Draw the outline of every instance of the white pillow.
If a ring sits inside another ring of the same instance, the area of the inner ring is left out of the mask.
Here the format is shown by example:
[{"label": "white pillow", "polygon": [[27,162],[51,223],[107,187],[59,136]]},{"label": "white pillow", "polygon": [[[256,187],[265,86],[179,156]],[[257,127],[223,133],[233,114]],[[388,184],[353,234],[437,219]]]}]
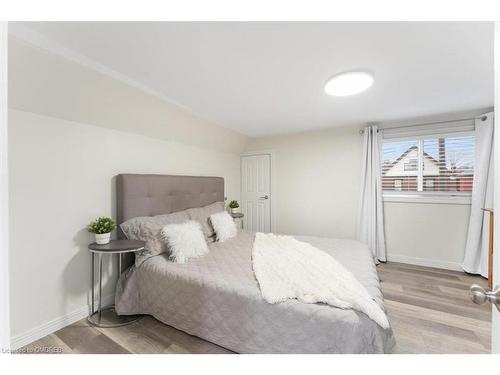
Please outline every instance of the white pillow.
[{"label": "white pillow", "polygon": [[180,263],[186,263],[189,258],[196,258],[201,256],[207,254],[209,250],[200,224],[196,221],[189,221],[181,224],[169,224],[164,227],[161,232],[163,238],[167,244],[170,254],[170,259],[175,262]]},{"label": "white pillow", "polygon": [[222,211],[211,215],[210,218],[213,227],[216,234],[217,241],[223,242],[237,235],[237,228],[235,223],[232,217],[226,211]]}]

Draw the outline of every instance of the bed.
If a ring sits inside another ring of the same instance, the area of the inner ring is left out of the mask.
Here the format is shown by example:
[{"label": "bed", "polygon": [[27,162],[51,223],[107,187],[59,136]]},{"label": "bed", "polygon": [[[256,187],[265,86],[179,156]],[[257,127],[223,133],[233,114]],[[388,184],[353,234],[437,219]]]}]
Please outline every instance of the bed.
[{"label": "bed", "polygon": [[[237,236],[223,243],[216,242],[209,244],[210,251],[208,255],[184,264],[172,263],[164,254],[150,258],[138,267],[132,265],[120,278],[115,295],[115,308],[119,315],[148,314],[166,324],[219,345],[238,353],[389,353],[395,344],[392,329],[382,329],[379,325],[362,313],[351,310],[344,310],[321,304],[305,304],[294,300],[272,305],[263,300],[252,269],[251,254],[255,233],[241,230]],[[195,207],[201,207],[224,199],[224,182],[222,178],[151,175],[118,175],[117,180],[117,213],[119,222],[138,216],[149,216],[174,212]],[[299,240],[305,241],[331,254],[358,278],[378,304],[383,308],[383,298],[375,265],[367,247],[360,242],[349,240],[298,236]]]}]

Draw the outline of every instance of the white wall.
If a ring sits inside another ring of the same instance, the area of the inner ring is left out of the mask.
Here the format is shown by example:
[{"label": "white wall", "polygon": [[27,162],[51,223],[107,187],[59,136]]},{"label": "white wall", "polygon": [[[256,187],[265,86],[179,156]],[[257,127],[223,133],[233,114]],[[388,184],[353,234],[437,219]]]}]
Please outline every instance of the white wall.
[{"label": "white wall", "polygon": [[2,350],[8,350],[10,346],[9,298],[9,258],[8,195],[8,151],[7,98],[7,22],[0,22],[0,354],[2,354]]},{"label": "white wall", "polygon": [[416,203],[384,202],[384,211],[386,233],[387,257],[389,261],[399,262],[451,269],[461,270],[461,263],[463,259],[471,205],[460,204]]},{"label": "white wall", "polygon": [[[276,230],[283,233],[355,238],[361,172],[362,138],[357,127],[346,127],[327,130],[279,136],[258,138],[250,140],[246,148],[247,152],[260,150],[273,151],[276,207]],[[465,244],[470,206],[459,204],[434,204],[385,202],[385,215],[388,260],[455,269],[460,269]]]},{"label": "white wall", "polygon": [[[225,178],[226,196],[230,199],[240,199],[240,174],[239,157],[247,137],[203,120],[165,101],[74,63],[11,38],[9,48],[9,92],[10,102],[9,119],[10,255],[11,329],[14,347],[28,343],[86,314],[90,285],[90,256],[86,245],[94,240],[85,229],[90,220],[100,215],[115,216],[114,176],[120,173],[148,173],[221,176]],[[110,279],[105,286],[104,296],[112,296],[117,274],[107,266],[106,271]]]},{"label": "white wall", "polygon": [[350,238],[355,236],[356,213],[359,197],[361,162],[361,138],[356,128],[336,128],[329,130],[253,139],[247,144],[246,151],[265,150],[273,150],[273,166],[272,170],[274,191],[273,197],[275,210],[276,232],[292,234],[304,234]]},{"label": "white wall", "polygon": [[206,148],[231,152],[240,152],[246,142],[247,137],[232,130],[226,129],[199,117],[187,110],[113,78],[11,36],[9,36],[9,107],[30,112],[41,113],[54,117],[121,130],[165,140],[173,140]]},{"label": "white wall", "polygon": [[[114,176],[120,173],[149,173],[223,176],[226,182],[226,195],[231,198],[239,199],[239,155],[205,150],[198,147],[144,137],[124,132],[18,111],[12,109],[9,113],[10,220],[11,230],[11,301],[12,333],[14,337],[50,321],[68,314],[86,304],[89,290],[90,260],[87,244],[93,241],[92,236],[86,232],[86,226],[91,219],[101,215],[115,216]],[[106,286],[104,295],[112,294],[114,281]]]}]

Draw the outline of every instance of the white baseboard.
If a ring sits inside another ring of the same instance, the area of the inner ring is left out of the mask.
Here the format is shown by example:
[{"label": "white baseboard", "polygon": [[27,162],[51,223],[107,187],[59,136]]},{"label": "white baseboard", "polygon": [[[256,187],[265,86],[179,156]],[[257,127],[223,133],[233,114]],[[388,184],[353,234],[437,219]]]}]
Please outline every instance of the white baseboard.
[{"label": "white baseboard", "polygon": [[[88,316],[91,306],[85,305],[65,315],[40,325],[27,331],[15,336],[11,340],[11,350],[15,350],[33,342],[80,320]],[[102,302],[104,306],[112,305],[114,302],[114,295],[110,295],[108,296],[103,296]],[[97,305],[97,299],[94,304]]]},{"label": "white baseboard", "polygon": [[423,258],[412,257],[403,255],[395,254],[387,254],[387,259],[390,263],[390,261],[422,266],[444,269],[451,270],[459,271],[463,271],[460,263],[445,261]]}]

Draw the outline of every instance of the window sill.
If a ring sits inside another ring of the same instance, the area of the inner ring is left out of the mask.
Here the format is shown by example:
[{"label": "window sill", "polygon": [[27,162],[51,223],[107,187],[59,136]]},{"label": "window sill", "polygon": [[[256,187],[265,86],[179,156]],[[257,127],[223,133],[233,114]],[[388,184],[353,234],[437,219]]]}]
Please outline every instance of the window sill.
[{"label": "window sill", "polygon": [[438,195],[416,194],[383,194],[383,202],[407,203],[430,204],[441,204],[464,205],[471,205],[471,195]]}]

